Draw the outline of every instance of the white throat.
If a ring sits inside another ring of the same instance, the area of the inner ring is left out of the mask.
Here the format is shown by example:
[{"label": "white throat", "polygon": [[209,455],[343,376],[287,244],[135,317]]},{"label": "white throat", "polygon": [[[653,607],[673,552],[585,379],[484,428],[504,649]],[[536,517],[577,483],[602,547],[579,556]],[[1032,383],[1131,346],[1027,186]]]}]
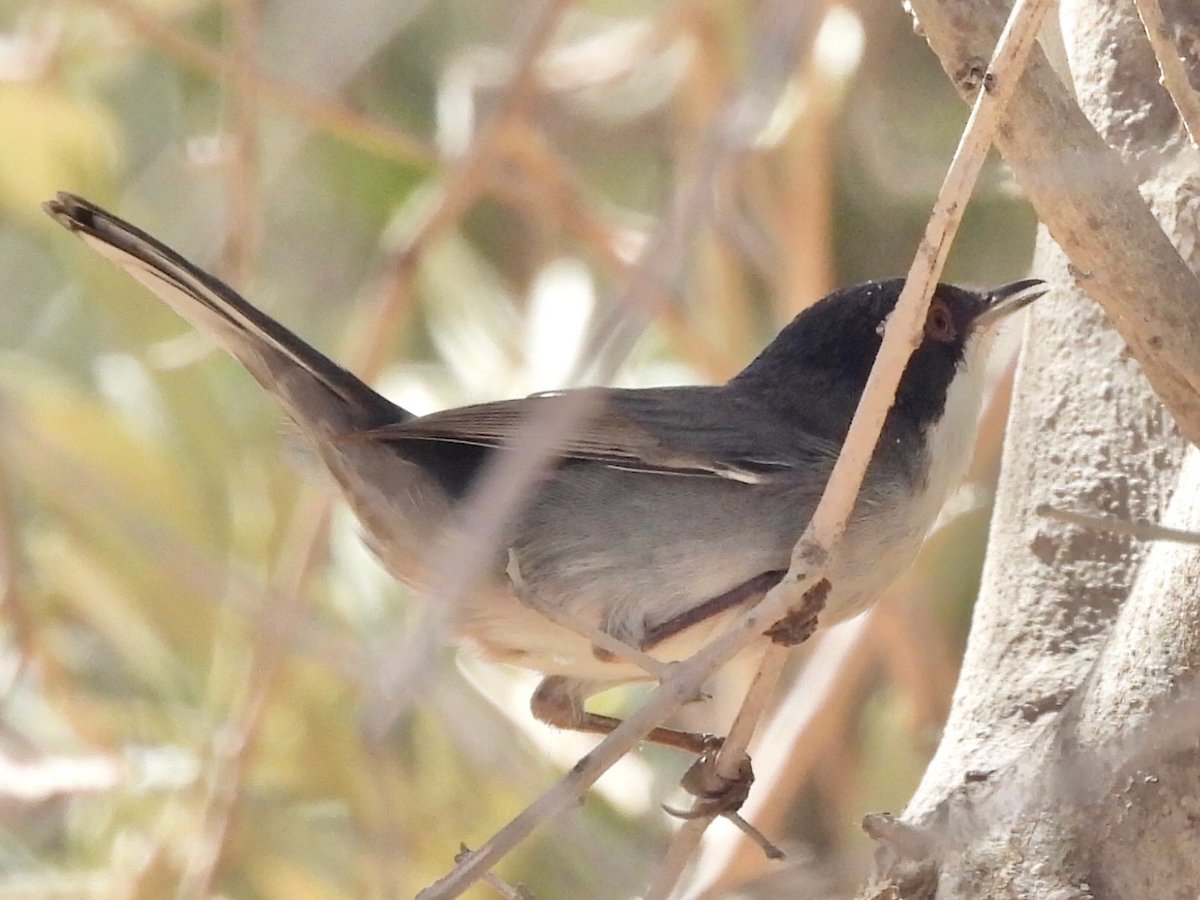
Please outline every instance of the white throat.
[{"label": "white throat", "polygon": [[967,346],[957,372],[948,389],[942,416],[926,429],[926,444],[929,461],[926,496],[930,505],[931,524],[949,496],[961,483],[972,455],[976,434],[976,426],[981,410],[986,378],[987,362],[992,343],[991,334],[983,334],[973,338]]}]

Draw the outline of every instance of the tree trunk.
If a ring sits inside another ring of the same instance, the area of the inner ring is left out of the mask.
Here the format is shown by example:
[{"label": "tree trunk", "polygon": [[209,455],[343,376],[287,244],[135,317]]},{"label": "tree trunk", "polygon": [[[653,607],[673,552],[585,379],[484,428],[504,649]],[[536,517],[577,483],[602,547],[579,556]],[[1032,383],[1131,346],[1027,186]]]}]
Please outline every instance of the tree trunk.
[{"label": "tree trunk", "polygon": [[[1076,284],[1090,280],[1043,231],[1034,268],[1055,290],[1032,309],[1017,380],[983,581],[953,707],[940,746],[900,822],[877,821],[871,830],[882,840],[881,868],[869,896],[1105,898],[1193,898],[1200,892],[1200,687],[1200,549],[1176,544],[1145,545],[1126,537],[1054,522],[1035,513],[1038,504],[1129,519],[1164,520],[1175,527],[1200,529],[1200,453],[1184,440],[1126,345],[1139,346],[1129,332],[1155,320],[1153,303],[1118,335],[1101,309]],[[1132,2],[1128,0],[1062,0],[1060,14],[1066,54],[1078,103],[1104,141],[1121,154],[1167,235],[1194,272],[1200,267],[1200,156],[1186,141]],[[945,31],[969,27],[951,17],[953,2],[913,2],[944,65],[953,49]],[[1200,28],[1200,3],[1163,4],[1169,21]],[[1024,175],[1036,158],[1010,158],[1006,156],[1038,207],[1040,188]],[[1077,154],[1075,180],[1087,181],[1090,156]],[[1104,265],[1129,272],[1139,261],[1113,257]],[[1182,391],[1173,401],[1198,409],[1200,400]],[[1020,141],[1021,122],[1013,122],[1008,141]],[[1054,231],[1053,213],[1038,211]]]}]

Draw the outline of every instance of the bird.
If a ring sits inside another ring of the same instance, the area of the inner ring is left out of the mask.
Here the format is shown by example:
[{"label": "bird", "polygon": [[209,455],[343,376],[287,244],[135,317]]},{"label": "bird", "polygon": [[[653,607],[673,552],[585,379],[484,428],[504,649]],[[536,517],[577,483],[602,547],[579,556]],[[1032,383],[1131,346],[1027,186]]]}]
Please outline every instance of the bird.
[{"label": "bird", "polygon": [[[620,721],[586,710],[586,698],[608,688],[653,677],[644,667],[587,639],[597,631],[664,663],[686,658],[784,577],[792,550],[816,507],[837,458],[904,281],[896,277],[838,289],[802,311],[744,368],[724,384],[630,389],[594,388],[584,420],[558,441],[550,465],[509,515],[481,585],[457,601],[452,618],[456,636],[487,658],[541,673],[530,703],[534,716],[549,725],[589,732],[610,732]],[[460,526],[466,501],[490,462],[510,450],[521,428],[555,399],[553,393],[481,403],[418,416],[391,402],[210,274],[148,234],[79,196],[63,192],[44,205],[50,216],[133,277],[242,364],[282,408],[336,480],[362,528],[365,541],[396,580],[429,593],[431,549]],[[1000,321],[1046,292],[1039,279],[1021,279],[983,292],[940,283],[933,293],[923,331],[901,380],[842,540],[829,558],[823,627],[868,608],[912,562],[945,501],[963,476],[972,450],[984,389],[984,366]],[[710,736],[659,727],[647,739],[701,753],[712,747]]]}]

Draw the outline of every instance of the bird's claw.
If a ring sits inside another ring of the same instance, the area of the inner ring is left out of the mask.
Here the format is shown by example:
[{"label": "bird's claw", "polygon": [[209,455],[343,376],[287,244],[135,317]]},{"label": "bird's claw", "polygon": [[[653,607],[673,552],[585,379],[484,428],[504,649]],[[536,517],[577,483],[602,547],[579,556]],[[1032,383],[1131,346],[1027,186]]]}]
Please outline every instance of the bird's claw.
[{"label": "bird's claw", "polygon": [[747,798],[754,779],[750,756],[743,755],[736,775],[732,779],[718,772],[715,764],[723,739],[707,735],[706,748],[682,779],[681,786],[696,798],[691,809],[683,810],[663,805],[664,810],[673,816],[686,820],[706,818],[720,815],[726,817],[760,848],[768,859],[777,860],[785,858],[785,854],[738,813]]},{"label": "bird's claw", "polygon": [[707,747],[685,774],[681,782],[682,787],[697,799],[689,811],[667,810],[673,814],[685,819],[733,813],[740,809],[747,798],[754,779],[750,756],[743,756],[736,776],[730,778],[718,772],[715,764],[722,742],[721,738],[711,737]]}]

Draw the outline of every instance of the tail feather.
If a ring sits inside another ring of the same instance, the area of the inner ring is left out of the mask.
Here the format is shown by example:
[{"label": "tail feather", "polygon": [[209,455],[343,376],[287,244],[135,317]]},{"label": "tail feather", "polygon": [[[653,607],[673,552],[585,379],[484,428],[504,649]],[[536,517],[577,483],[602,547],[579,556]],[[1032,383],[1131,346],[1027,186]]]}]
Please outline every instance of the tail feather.
[{"label": "tail feather", "polygon": [[78,196],[61,192],[44,207],[53,218],[138,280],[192,325],[203,331],[246,366],[260,383],[278,397],[299,425],[328,433],[373,427],[410,418],[410,414],[383,398],[363,382],[244,299],[237,292],[141,230]]}]

